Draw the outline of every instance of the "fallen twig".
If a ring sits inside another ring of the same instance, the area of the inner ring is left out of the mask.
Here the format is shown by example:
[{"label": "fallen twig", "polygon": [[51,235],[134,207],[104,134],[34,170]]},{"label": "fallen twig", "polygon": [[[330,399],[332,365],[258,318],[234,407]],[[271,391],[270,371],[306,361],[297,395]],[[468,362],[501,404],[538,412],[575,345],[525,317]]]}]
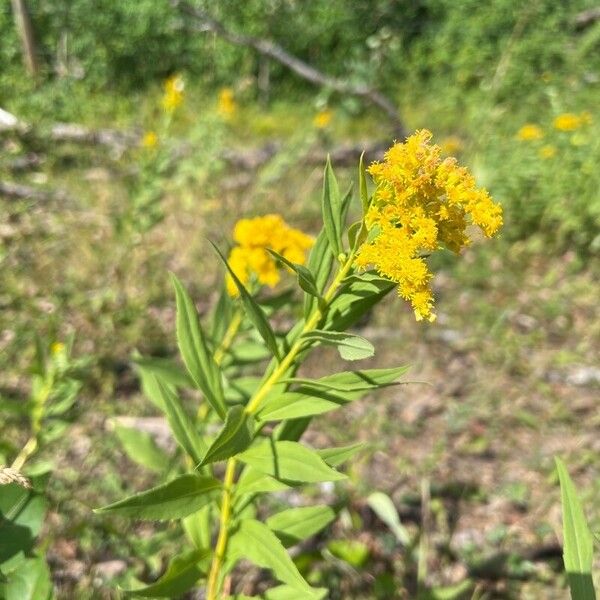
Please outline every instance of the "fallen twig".
[{"label": "fallen twig", "polygon": [[172,4],[187,15],[193,17],[197,22],[197,30],[203,32],[212,32],[233,44],[252,48],[261,54],[279,62],[307,81],[316,85],[325,86],[339,93],[361,97],[382,110],[389,118],[394,128],[394,133],[399,137],[405,137],[405,130],[396,107],[392,101],[379,91],[363,84],[356,84],[327,75],[305,62],[294,56],[272,41],[236,33],[226,28],[223,24],[201,9],[192,6],[184,0],[172,0]]}]

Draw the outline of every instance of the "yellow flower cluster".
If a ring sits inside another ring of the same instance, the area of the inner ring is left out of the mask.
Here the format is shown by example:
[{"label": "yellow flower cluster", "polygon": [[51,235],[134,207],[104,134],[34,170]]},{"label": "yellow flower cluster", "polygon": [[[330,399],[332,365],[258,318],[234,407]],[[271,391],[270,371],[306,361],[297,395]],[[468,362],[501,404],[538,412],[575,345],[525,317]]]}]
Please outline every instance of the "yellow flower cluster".
[{"label": "yellow flower cluster", "polygon": [[330,123],[332,119],[333,115],[331,110],[326,109],[318,112],[313,119],[313,124],[316,128],[321,129],[325,129]]},{"label": "yellow flower cluster", "polygon": [[162,101],[162,106],[167,113],[173,113],[177,107],[181,105],[183,101],[184,91],[184,83],[183,78],[179,75],[173,75],[166,80],[164,84],[164,93]]},{"label": "yellow flower cluster", "polygon": [[556,117],[553,122],[554,128],[560,131],[573,131],[578,129],[584,125],[591,123],[591,114],[586,111],[579,114],[569,113],[564,113]]},{"label": "yellow flower cluster", "polygon": [[[259,284],[274,287],[280,280],[280,274],[276,262],[266,249],[272,249],[290,261],[299,264],[305,264],[307,250],[312,247],[314,240],[309,236],[300,231],[289,226],[279,214],[270,214],[249,219],[242,219],[235,224],[233,238],[237,245],[231,250],[228,261],[235,274],[246,287],[254,277]],[[229,275],[226,282],[228,293],[232,296],[237,296],[238,292],[235,283]]]},{"label": "yellow flower cluster", "polygon": [[360,268],[374,267],[379,274],[398,283],[399,296],[411,302],[417,320],[433,320],[433,297],[430,285],[431,273],[425,260],[425,256],[443,246],[457,253],[471,242],[465,231],[469,223],[479,226],[487,237],[494,235],[502,225],[502,209],[491,198],[485,189],[477,188],[473,176],[452,157],[441,159],[441,147],[430,143],[433,134],[426,130],[419,130],[403,143],[397,143],[386,152],[383,162],[373,163],[368,170],[376,185],[371,204],[366,215],[369,238],[359,249],[355,263]]},{"label": "yellow flower cluster", "polygon": [[517,133],[517,137],[519,140],[526,141],[539,140],[543,138],[544,136],[543,130],[538,125],[529,123],[522,126]]},{"label": "yellow flower cluster", "polygon": [[219,92],[217,108],[217,111],[222,118],[229,121],[234,115],[237,110],[237,105],[234,96],[234,91],[230,88],[224,88]]}]

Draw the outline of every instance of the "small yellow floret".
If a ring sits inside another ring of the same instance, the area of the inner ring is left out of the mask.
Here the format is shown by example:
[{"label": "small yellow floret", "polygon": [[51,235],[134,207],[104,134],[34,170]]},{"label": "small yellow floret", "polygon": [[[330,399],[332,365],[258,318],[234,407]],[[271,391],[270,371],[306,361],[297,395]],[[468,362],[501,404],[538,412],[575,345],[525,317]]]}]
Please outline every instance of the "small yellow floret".
[{"label": "small yellow floret", "polygon": [[153,149],[158,145],[158,135],[153,131],[149,131],[144,134],[141,143],[144,148]]},{"label": "small yellow floret", "polygon": [[65,350],[65,344],[60,342],[53,342],[50,347],[50,351],[53,356],[56,356],[62,354]]},{"label": "small yellow floret", "polygon": [[571,113],[563,113],[555,118],[553,124],[555,128],[560,131],[573,131],[580,128],[586,121],[579,115]]},{"label": "small yellow floret", "polygon": [[370,206],[365,217],[367,227],[377,235],[360,247],[355,262],[358,268],[373,266],[380,275],[398,283],[398,295],[411,302],[417,320],[434,320],[433,297],[430,287],[431,273],[424,258],[442,246],[458,253],[471,242],[465,231],[469,223],[479,226],[487,237],[493,236],[502,225],[502,210],[483,188],[477,188],[473,176],[452,157],[441,159],[442,149],[431,142],[432,133],[421,129],[401,143],[397,143],[386,152],[383,162],[373,163],[368,170],[376,185]]},{"label": "small yellow floret", "polygon": [[234,91],[230,88],[224,88],[220,90],[218,98],[217,111],[220,116],[225,120],[229,120],[233,118],[237,110],[237,104],[234,97]]},{"label": "small yellow floret", "polygon": [[529,123],[522,126],[517,133],[517,139],[524,141],[530,141],[542,139],[544,135],[543,131],[538,125]]},{"label": "small yellow floret", "polygon": [[332,119],[333,115],[331,110],[326,109],[318,112],[313,119],[313,124],[316,128],[321,129],[325,129],[330,123]]},{"label": "small yellow floret", "polygon": [[178,107],[182,104],[184,95],[184,89],[185,85],[183,79],[180,75],[173,75],[164,82],[164,93],[162,101],[162,106],[167,113],[173,113],[177,107]]},{"label": "small yellow floret", "polygon": [[552,145],[546,145],[541,148],[540,147],[539,153],[540,157],[544,159],[548,159],[552,158],[556,155],[557,151],[556,147]]},{"label": "small yellow floret", "polygon": [[[228,260],[233,271],[243,284],[247,286],[253,278],[261,285],[273,287],[280,281],[280,273],[276,262],[266,249],[272,249],[290,261],[299,264],[304,264],[307,250],[313,245],[314,241],[311,237],[296,229],[289,226],[280,215],[270,214],[264,216],[248,219],[242,219],[236,223],[233,233],[233,238],[237,245],[232,249]],[[226,281],[228,293],[232,296],[237,296],[238,290],[232,278],[228,276]]]}]

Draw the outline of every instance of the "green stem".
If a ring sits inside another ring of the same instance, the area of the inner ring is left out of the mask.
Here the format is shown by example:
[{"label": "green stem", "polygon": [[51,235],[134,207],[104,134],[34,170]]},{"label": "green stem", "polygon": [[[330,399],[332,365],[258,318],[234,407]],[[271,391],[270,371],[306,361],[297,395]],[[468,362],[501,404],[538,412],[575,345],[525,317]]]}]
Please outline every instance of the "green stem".
[{"label": "green stem", "polygon": [[11,468],[17,471],[21,471],[25,463],[37,450],[39,446],[39,437],[42,427],[42,422],[44,411],[44,406],[50,395],[54,384],[54,373],[52,369],[47,373],[45,383],[38,396],[33,398],[33,407],[31,413],[31,424],[32,434],[17,456],[12,463]]},{"label": "green stem", "polygon": [[[282,360],[260,387],[248,403],[245,409],[246,414],[251,415],[255,414],[259,408],[261,403],[272,389],[286,373],[302,350],[305,343],[301,336],[317,327],[324,315],[324,311],[335,296],[343,280],[351,269],[355,253],[351,253],[342,265],[323,297],[322,307],[317,306],[306,322],[298,338]],[[227,462],[223,488],[219,525],[219,533],[207,585],[207,600],[218,600],[220,573],[227,545],[229,532],[229,524],[234,485],[236,462],[235,458],[230,458]]]},{"label": "green stem", "polygon": [[241,310],[237,309],[234,313],[220,345],[215,352],[214,357],[215,362],[220,365],[226,353],[229,349],[241,325],[243,318],[243,314]]}]

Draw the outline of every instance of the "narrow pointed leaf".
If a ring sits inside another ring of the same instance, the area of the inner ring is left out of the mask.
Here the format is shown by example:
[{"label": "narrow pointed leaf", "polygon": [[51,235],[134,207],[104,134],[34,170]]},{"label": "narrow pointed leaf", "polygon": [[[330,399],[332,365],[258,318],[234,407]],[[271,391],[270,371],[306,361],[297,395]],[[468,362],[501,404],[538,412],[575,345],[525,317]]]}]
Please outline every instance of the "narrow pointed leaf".
[{"label": "narrow pointed leaf", "polygon": [[[264,594],[264,600],[306,600],[305,592],[288,585],[281,585],[276,587],[266,590]],[[322,600],[326,598],[329,591],[323,588],[313,588],[313,595],[311,598],[314,600]]]},{"label": "narrow pointed leaf", "polygon": [[239,497],[245,494],[249,494],[271,492],[280,491],[285,489],[289,489],[290,486],[270,476],[247,465],[244,469],[235,487],[235,496]]},{"label": "narrow pointed leaf", "polygon": [[238,553],[260,567],[270,569],[277,579],[304,593],[306,598],[314,598],[314,594],[312,589],[302,576],[277,537],[266,525],[253,519],[242,519],[230,542],[234,553]]},{"label": "narrow pointed leaf", "polygon": [[267,526],[276,534],[285,546],[291,546],[316,534],[332,522],[336,516],[334,510],[328,506],[308,506],[306,507],[296,507],[285,510],[275,514],[268,518],[266,522]]},{"label": "narrow pointed leaf", "polygon": [[342,474],[328,466],[316,452],[297,442],[285,441],[275,442],[271,440],[265,440],[256,443],[238,456],[239,460],[262,472],[284,481],[315,482],[340,480],[346,477]]},{"label": "narrow pointed leaf", "polygon": [[364,151],[361,155],[359,163],[359,193],[361,201],[363,216],[367,213],[369,206],[369,201],[367,185],[364,163]]},{"label": "narrow pointed leaf", "polygon": [[342,227],[342,203],[338,184],[328,156],[324,173],[324,179],[322,199],[322,214],[329,245],[335,257],[343,252],[341,237]]},{"label": "narrow pointed leaf", "polygon": [[225,413],[225,407],[221,382],[220,372],[208,347],[207,341],[201,326],[195,306],[191,298],[177,277],[171,275],[176,294],[177,312],[176,324],[178,345],[185,364],[191,376],[198,388],[202,390],[207,400],[218,414],[224,419]]},{"label": "narrow pointed leaf", "polygon": [[282,263],[296,273],[299,285],[303,290],[309,294],[318,298],[320,295],[317,289],[315,279],[312,273],[304,266],[290,261],[280,254],[268,248],[266,249],[274,258]]},{"label": "narrow pointed leaf", "polygon": [[[307,266],[310,272],[314,274],[317,291],[321,294],[324,292],[331,270],[334,261],[334,257],[328,243],[327,234],[324,227],[317,237],[308,259]],[[306,319],[309,316],[315,306],[316,298],[307,294],[304,300],[304,315]]]},{"label": "narrow pointed leaf", "polygon": [[191,514],[215,499],[221,488],[220,482],[214,478],[191,474],[185,474],[169,482],[134,495],[109,505],[95,510],[96,513],[115,514],[149,520],[167,520],[183,518]]},{"label": "narrow pointed leaf", "polygon": [[390,497],[382,492],[375,492],[370,494],[367,500],[368,504],[378,517],[386,524],[402,545],[407,546],[410,544],[410,537],[406,529],[401,523],[398,513]]},{"label": "narrow pointed leaf", "polygon": [[170,460],[168,455],[156,445],[156,443],[150,434],[135,428],[126,427],[117,424],[115,427],[115,432],[125,451],[131,460],[155,472],[164,472],[168,467]]},{"label": "narrow pointed leaf", "polygon": [[167,597],[172,598],[181,596],[194,587],[194,586],[206,571],[200,567],[199,563],[206,560],[210,555],[210,551],[206,550],[195,550],[190,552],[173,557],[165,573],[154,583],[145,587],[124,592],[126,597],[162,598]]},{"label": "narrow pointed leaf", "polygon": [[159,379],[155,379],[158,391],[160,395],[165,413],[174,437],[179,444],[188,454],[196,464],[200,463],[206,450],[206,446],[195,428],[194,423],[189,415],[185,411],[178,398],[171,388],[162,383]]},{"label": "narrow pointed leaf", "polygon": [[314,330],[303,335],[305,339],[331,345],[336,346],[341,357],[346,360],[359,360],[371,357],[374,355],[375,350],[372,344],[367,340],[360,336],[346,332],[342,332]]},{"label": "narrow pointed leaf", "polygon": [[563,559],[573,600],[595,600],[596,596],[594,590],[592,576],[593,554],[593,538],[588,526],[583,509],[574,485],[562,460],[555,457],[556,466],[560,482],[563,517]]},{"label": "narrow pointed leaf", "polygon": [[322,414],[332,411],[349,402],[354,398],[350,397],[345,397],[329,390],[315,390],[313,394],[305,394],[293,392],[287,392],[274,397],[264,403],[256,417],[261,421],[274,421],[288,419],[295,419]]},{"label": "narrow pointed leaf", "polygon": [[269,349],[273,355],[279,360],[280,354],[275,335],[264,312],[248,291],[230,266],[226,259],[215,244],[211,242],[216,252],[226,267],[240,294],[247,316],[253,323]]},{"label": "narrow pointed leaf", "polygon": [[353,456],[359,451],[365,447],[365,443],[357,443],[351,445],[334,448],[321,449],[317,451],[320,457],[329,465],[333,467],[336,467],[342,464]]},{"label": "narrow pointed leaf", "polygon": [[242,406],[237,405],[230,409],[228,413],[223,427],[213,442],[208,449],[204,458],[201,464],[202,465],[224,460],[235,455],[249,447],[253,440],[254,426],[253,417],[245,413]]}]

